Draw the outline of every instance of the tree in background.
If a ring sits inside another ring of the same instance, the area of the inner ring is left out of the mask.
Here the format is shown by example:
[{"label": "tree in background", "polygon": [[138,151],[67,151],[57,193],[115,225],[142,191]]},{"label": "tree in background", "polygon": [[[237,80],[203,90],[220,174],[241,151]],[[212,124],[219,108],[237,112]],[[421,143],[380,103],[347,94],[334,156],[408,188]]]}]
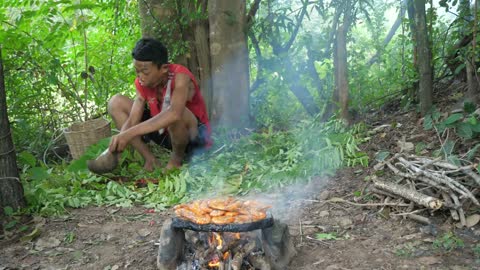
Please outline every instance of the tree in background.
[{"label": "tree in background", "polygon": [[213,90],[213,105],[212,120],[223,125],[230,126],[247,126],[249,118],[249,64],[246,33],[247,27],[246,5],[244,0],[231,0],[227,1],[219,0],[210,0],[208,3],[210,34],[210,50]]},{"label": "tree in background", "polygon": [[1,48],[0,46],[0,217],[3,215],[4,207],[9,206],[16,210],[25,206],[26,204],[24,197],[23,188],[19,176],[16,160],[16,154],[10,131],[10,127],[7,112],[6,95],[4,77],[4,73]]},{"label": "tree in background", "polygon": [[[251,31],[248,34],[256,55],[256,59],[258,63],[255,80],[252,85],[252,91],[254,91],[262,84],[266,81],[266,74],[277,73],[281,74],[284,79],[286,84],[308,114],[314,116],[320,112],[320,109],[312,95],[304,83],[302,77],[303,70],[292,61],[298,48],[294,48],[299,33],[311,3],[303,0],[298,3],[298,7],[289,7],[281,5],[277,5],[276,1],[269,0],[264,3],[264,9],[261,14],[262,18],[260,18],[256,21],[255,32]],[[314,74],[310,73],[314,78],[318,79],[318,74]],[[307,48],[312,45],[304,44]],[[288,15],[289,13],[294,15]]]},{"label": "tree in background", "polygon": [[334,59],[335,87],[333,97],[333,104],[339,104],[340,114],[343,119],[348,120],[349,116],[348,111],[349,94],[348,73],[347,50],[347,35],[353,20],[353,10],[354,1],[344,1],[338,8],[343,16],[336,30],[334,49]]},{"label": "tree in background", "polygon": [[432,106],[433,80],[432,54],[429,39],[429,34],[426,22],[425,0],[415,0],[415,25],[416,33],[415,31],[416,48],[418,63],[417,67],[419,75],[419,86],[418,93],[421,115],[426,115]]}]

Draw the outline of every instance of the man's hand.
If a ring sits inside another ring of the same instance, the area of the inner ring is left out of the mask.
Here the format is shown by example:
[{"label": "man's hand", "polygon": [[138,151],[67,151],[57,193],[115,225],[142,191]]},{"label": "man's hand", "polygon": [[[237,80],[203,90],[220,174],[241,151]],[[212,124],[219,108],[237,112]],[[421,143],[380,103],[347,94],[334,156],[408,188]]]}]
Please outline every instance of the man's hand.
[{"label": "man's hand", "polygon": [[121,152],[124,150],[131,139],[127,132],[124,131],[112,137],[109,147],[109,151],[112,153],[117,152]]}]

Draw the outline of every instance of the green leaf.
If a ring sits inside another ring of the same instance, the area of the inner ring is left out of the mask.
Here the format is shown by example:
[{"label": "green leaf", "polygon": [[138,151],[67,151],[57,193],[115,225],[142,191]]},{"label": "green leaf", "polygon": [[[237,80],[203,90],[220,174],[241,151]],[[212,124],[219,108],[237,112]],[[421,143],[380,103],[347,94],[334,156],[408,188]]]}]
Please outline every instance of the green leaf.
[{"label": "green leaf", "polygon": [[423,123],[424,130],[431,130],[433,127],[433,121],[431,116],[430,115],[426,115],[428,116],[425,116]]},{"label": "green leaf", "polygon": [[455,146],[455,142],[451,140],[446,140],[448,141],[445,141],[442,147],[445,154],[446,152],[447,156],[452,154],[453,150]]},{"label": "green leaf", "polygon": [[416,144],[415,147],[415,153],[418,155],[425,149],[427,148],[427,144],[424,142],[420,142]]},{"label": "green leaf", "polygon": [[449,157],[448,155],[447,161],[455,165],[460,166],[461,166],[461,162],[459,158],[458,157],[454,155],[450,155]]},{"label": "green leaf", "polygon": [[480,122],[478,123],[474,124],[476,125],[471,125],[472,132],[473,131],[477,133],[480,133]]},{"label": "green leaf", "polygon": [[32,232],[20,238],[21,241],[24,242],[31,241],[38,237],[41,233],[40,229],[36,227],[35,227]]},{"label": "green leaf", "polygon": [[68,244],[72,243],[75,239],[75,233],[73,232],[69,232],[65,235],[64,240],[64,242]]},{"label": "green leaf", "polygon": [[376,154],[375,159],[379,161],[384,161],[390,154],[390,152],[388,151],[381,151]]},{"label": "green leaf", "polygon": [[461,137],[462,137],[466,139],[471,139],[473,136],[472,126],[470,124],[466,123],[460,123],[458,127],[457,128],[457,134]]},{"label": "green leaf", "polygon": [[11,221],[6,224],[5,224],[4,228],[7,230],[9,230],[13,229],[18,222],[17,220],[13,220]]},{"label": "green leaf", "polygon": [[73,172],[78,172],[87,170],[87,160],[92,160],[94,159],[103,152],[107,148],[108,148],[110,141],[110,137],[109,137],[101,139],[99,142],[88,147],[84,154],[78,159],[71,162],[69,166],[67,168],[68,171]]},{"label": "green leaf", "polygon": [[12,216],[14,212],[13,208],[9,206],[5,206],[7,207],[4,207],[4,214],[7,216]]},{"label": "green leaf", "polygon": [[22,151],[18,156],[20,163],[26,164],[27,165],[31,167],[34,167],[36,164],[36,159],[34,155],[26,151]]},{"label": "green leaf", "polygon": [[477,151],[480,146],[480,144],[475,145],[472,149],[470,149],[467,153],[467,160],[473,160],[473,159],[476,155]]},{"label": "green leaf", "polygon": [[50,176],[47,170],[48,169],[46,169],[42,167],[33,167],[28,170],[27,173],[30,177],[31,179],[41,181],[46,179]]},{"label": "green leaf", "polygon": [[316,235],[316,239],[321,240],[337,240],[337,238],[335,234],[333,233],[317,233]]},{"label": "green leaf", "polygon": [[450,125],[458,121],[463,118],[463,114],[457,113],[451,115],[444,121],[442,122],[446,125]]},{"label": "green leaf", "polygon": [[464,103],[463,109],[465,113],[469,114],[473,113],[476,109],[476,105],[472,102],[466,101]]},{"label": "green leaf", "polygon": [[454,73],[456,75],[460,73],[465,67],[465,63],[460,64],[455,70]]}]

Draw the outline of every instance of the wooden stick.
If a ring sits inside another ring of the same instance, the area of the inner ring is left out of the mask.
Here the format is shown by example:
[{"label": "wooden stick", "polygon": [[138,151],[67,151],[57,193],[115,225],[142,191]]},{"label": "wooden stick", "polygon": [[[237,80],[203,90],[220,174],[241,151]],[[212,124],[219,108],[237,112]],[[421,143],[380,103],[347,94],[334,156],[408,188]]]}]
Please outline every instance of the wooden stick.
[{"label": "wooden stick", "polygon": [[257,256],[249,255],[247,258],[247,260],[251,263],[254,268],[254,269],[267,270],[271,270],[271,267],[264,256],[260,256],[256,255]]},{"label": "wooden stick", "polygon": [[379,189],[373,187],[371,190],[371,192],[381,195],[394,198],[398,198],[398,196]]},{"label": "wooden stick", "polygon": [[462,173],[463,172],[467,175],[474,179],[475,183],[480,186],[480,175],[477,174],[470,169],[462,169]]},{"label": "wooden stick", "polygon": [[378,180],[374,182],[375,187],[389,192],[397,195],[414,202],[420,205],[427,207],[427,208],[436,210],[442,207],[443,203],[439,199],[425,195],[416,191],[393,183],[389,183]]},{"label": "wooden stick", "polygon": [[422,223],[427,224],[431,224],[431,222],[429,218],[422,216],[414,214],[407,214],[406,217],[407,217],[414,220],[419,222]]},{"label": "wooden stick", "polygon": [[321,240],[308,236],[306,236],[306,239],[313,240],[316,242],[328,247],[332,245],[331,244]]},{"label": "wooden stick", "polygon": [[450,194],[450,195],[452,198],[454,203],[458,208],[458,213],[460,220],[460,222],[462,226],[466,226],[466,221],[463,209],[461,206],[460,202],[457,196],[453,193]]},{"label": "wooden stick", "polygon": [[432,173],[420,170],[410,162],[399,156],[398,160],[407,166],[414,171],[416,175],[422,175],[431,179],[432,180],[436,181],[438,183],[444,184],[450,188],[451,189],[462,195],[462,196],[470,198],[477,206],[480,206],[480,204],[473,194],[461,184],[447,176],[436,173]]},{"label": "wooden stick", "polygon": [[[450,197],[447,193],[443,192],[442,191],[442,196],[446,203],[449,203],[453,205],[453,203]],[[459,216],[456,210],[454,209],[450,209],[450,212],[453,219],[454,220],[458,221],[459,220]]]},{"label": "wooden stick", "polygon": [[400,206],[405,207],[409,205],[410,204],[394,203],[369,203],[363,204],[351,202],[343,199],[341,198],[335,197],[326,201],[326,202],[333,203],[345,203],[356,206],[374,207],[381,206]]},{"label": "wooden stick", "polygon": [[303,243],[303,231],[302,222],[299,218],[300,235],[300,243]]}]

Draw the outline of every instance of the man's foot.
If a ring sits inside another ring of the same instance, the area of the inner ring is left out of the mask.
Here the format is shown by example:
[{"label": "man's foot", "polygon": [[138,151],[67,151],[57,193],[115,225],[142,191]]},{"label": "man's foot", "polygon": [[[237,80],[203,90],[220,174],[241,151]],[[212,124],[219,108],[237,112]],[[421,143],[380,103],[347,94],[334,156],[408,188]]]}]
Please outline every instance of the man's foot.
[{"label": "man's foot", "polygon": [[166,170],[168,171],[169,170],[176,168],[180,168],[182,166],[182,162],[175,159],[170,159],[165,169]]},{"label": "man's foot", "polygon": [[152,159],[154,160],[146,160],[144,165],[144,169],[149,172],[152,172],[155,168],[159,168],[162,167],[161,163],[156,159]]}]

